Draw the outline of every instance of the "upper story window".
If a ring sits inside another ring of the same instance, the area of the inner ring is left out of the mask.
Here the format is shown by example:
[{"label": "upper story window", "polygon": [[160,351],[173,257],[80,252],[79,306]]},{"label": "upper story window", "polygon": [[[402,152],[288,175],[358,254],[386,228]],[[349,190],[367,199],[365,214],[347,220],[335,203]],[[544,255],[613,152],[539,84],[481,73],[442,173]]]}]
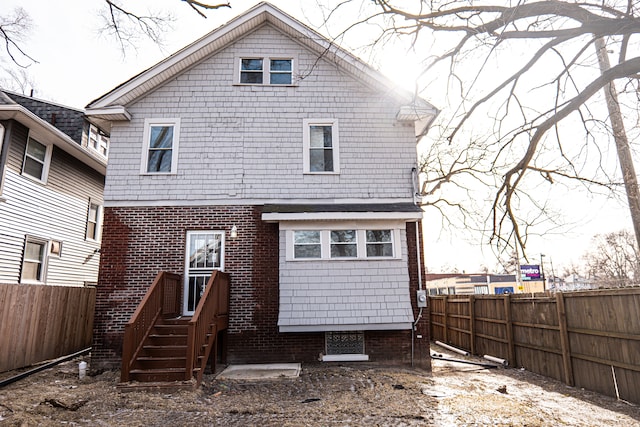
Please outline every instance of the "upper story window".
[{"label": "upper story window", "polygon": [[25,243],[21,273],[21,282],[34,283],[41,283],[45,281],[46,261],[46,253],[49,241],[28,236],[26,237]]},{"label": "upper story window", "polygon": [[321,240],[320,231],[314,230],[302,230],[294,232],[294,258],[321,258],[322,254],[321,247]]},{"label": "upper story window", "polygon": [[339,152],[338,123],[336,119],[305,119],[303,124],[304,128],[303,140],[304,154],[304,173],[339,173]]},{"label": "upper story window", "polygon": [[338,230],[330,232],[331,246],[331,258],[352,257],[357,257],[357,237],[356,230]]},{"label": "upper story window", "polygon": [[238,58],[239,68],[239,74],[236,80],[238,84],[259,85],[293,85],[294,63],[294,58],[281,57],[247,56]]},{"label": "upper story window", "polygon": [[48,170],[51,157],[51,146],[47,146],[38,142],[31,138],[28,138],[24,157],[22,173],[25,175],[35,179],[44,183],[47,179]]},{"label": "upper story window", "polygon": [[94,125],[90,125],[89,129],[88,142],[88,146],[103,156],[107,157],[109,145],[109,138],[103,133]]},{"label": "upper story window", "polygon": [[177,170],[178,146],[180,125],[180,119],[145,119],[144,140],[144,146],[141,169],[141,173],[146,174],[175,174]]},{"label": "upper story window", "polygon": [[393,247],[391,230],[366,230],[366,257],[393,257]]}]

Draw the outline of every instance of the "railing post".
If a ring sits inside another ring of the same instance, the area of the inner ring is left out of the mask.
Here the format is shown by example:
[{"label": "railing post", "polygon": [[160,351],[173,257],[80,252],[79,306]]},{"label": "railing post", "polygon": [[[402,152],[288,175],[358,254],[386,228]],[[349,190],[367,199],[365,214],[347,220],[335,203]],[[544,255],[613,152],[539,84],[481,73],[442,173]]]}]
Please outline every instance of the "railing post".
[{"label": "railing post", "polygon": [[476,354],[475,345],[475,296],[470,294],[469,299],[469,315],[470,321],[469,319],[470,345],[470,354]]},{"label": "railing post", "polygon": [[448,295],[445,295],[444,298],[443,319],[443,342],[448,343]]}]

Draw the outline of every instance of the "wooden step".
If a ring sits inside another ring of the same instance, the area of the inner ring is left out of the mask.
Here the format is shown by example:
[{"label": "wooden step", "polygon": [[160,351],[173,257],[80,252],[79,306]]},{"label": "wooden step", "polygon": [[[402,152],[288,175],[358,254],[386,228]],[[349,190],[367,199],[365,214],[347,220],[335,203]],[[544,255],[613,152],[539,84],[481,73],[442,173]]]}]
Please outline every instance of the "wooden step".
[{"label": "wooden step", "polygon": [[130,372],[130,377],[132,381],[149,382],[163,382],[180,381],[185,380],[185,367],[180,368],[170,368],[148,369],[132,369]]},{"label": "wooden step", "polygon": [[180,335],[168,334],[170,335],[162,334],[150,334],[147,339],[146,344],[158,346],[186,346],[187,342],[187,335]]},{"label": "wooden step", "polygon": [[187,349],[186,345],[144,345],[141,352],[140,357],[186,357]]},{"label": "wooden step", "polygon": [[133,368],[142,370],[151,369],[174,368],[184,368],[186,364],[186,357],[155,357],[141,356],[143,357],[138,357],[134,363]]}]

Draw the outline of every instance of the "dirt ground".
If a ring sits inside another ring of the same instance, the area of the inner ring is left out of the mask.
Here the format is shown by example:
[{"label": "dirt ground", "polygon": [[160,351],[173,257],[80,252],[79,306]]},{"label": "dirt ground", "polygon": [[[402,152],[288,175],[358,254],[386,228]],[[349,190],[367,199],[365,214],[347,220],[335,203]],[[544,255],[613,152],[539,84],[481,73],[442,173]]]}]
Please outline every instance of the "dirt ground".
[{"label": "dirt ground", "polygon": [[[369,364],[319,364],[303,365],[299,378],[254,381],[217,379],[214,375],[205,376],[204,384],[199,390],[174,392],[121,392],[116,388],[119,372],[109,372],[79,381],[77,359],[36,374],[0,389],[0,426],[283,426],[640,426],[640,407],[594,393],[566,386],[561,383],[524,371],[515,369],[487,369],[471,365],[434,360],[432,373],[404,367],[394,367]],[[0,373],[0,379],[4,379],[15,373]],[[445,357],[460,358],[456,355],[442,352]]]}]

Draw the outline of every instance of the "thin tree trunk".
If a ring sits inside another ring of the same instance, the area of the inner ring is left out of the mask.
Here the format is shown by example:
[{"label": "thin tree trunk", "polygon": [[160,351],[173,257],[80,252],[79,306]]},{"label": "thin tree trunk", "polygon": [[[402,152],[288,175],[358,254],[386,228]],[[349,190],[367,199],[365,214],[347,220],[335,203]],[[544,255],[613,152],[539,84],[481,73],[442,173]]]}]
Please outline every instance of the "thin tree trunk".
[{"label": "thin tree trunk", "polygon": [[[618,100],[616,89],[613,80],[609,84],[604,87],[604,92],[617,151],[623,178],[636,239],[636,243],[640,248],[640,191],[628,141]],[[611,68],[605,42],[603,38],[599,37],[594,40],[601,73]]]}]

